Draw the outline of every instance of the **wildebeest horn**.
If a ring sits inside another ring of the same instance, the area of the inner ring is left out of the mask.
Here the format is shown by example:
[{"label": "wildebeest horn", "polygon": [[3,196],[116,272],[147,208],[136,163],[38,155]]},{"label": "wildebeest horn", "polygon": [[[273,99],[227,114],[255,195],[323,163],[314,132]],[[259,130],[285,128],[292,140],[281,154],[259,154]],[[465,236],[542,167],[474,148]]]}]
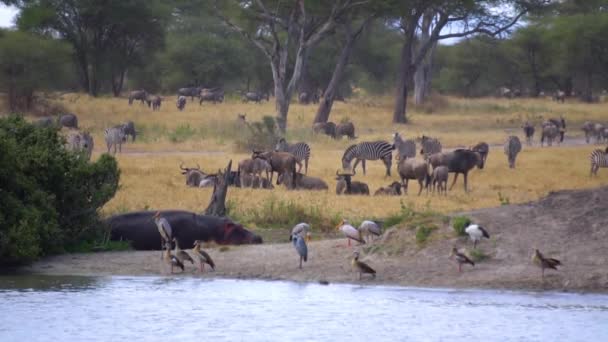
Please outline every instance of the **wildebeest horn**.
[{"label": "wildebeest horn", "polygon": [[200,166],[197,162],[197,170],[200,170]]},{"label": "wildebeest horn", "polygon": [[188,170],[188,168],[183,168],[183,163],[184,162],[180,163],[180,169],[183,170]]}]

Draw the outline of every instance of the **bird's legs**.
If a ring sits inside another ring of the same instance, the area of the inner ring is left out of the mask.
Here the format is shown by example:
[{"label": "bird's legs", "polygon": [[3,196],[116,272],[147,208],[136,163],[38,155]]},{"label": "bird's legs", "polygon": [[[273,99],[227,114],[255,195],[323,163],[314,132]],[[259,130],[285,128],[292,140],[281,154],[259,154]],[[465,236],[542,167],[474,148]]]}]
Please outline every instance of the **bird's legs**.
[{"label": "bird's legs", "polygon": [[458,263],[458,266],[459,272],[462,272],[461,269],[462,264],[460,263]]},{"label": "bird's legs", "polygon": [[476,247],[477,241],[475,238],[474,243],[474,250]]},{"label": "bird's legs", "polygon": [[348,243],[348,247],[352,246],[351,245],[351,239],[349,238],[347,238]]}]

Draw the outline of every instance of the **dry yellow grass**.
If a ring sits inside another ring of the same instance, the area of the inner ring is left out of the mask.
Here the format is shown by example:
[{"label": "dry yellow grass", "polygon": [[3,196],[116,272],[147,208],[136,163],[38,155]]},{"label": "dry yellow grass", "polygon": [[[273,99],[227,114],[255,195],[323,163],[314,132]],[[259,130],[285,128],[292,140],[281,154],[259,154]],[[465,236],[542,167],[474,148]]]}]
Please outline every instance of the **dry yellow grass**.
[{"label": "dry yellow grass", "polygon": [[[105,151],[102,134],[105,127],[132,119],[143,131],[142,141],[126,145],[125,151],[150,151],[150,155],[118,155],[121,172],[121,187],[115,198],[105,206],[104,213],[111,213],[149,208],[174,208],[201,211],[207,206],[211,190],[187,188],[178,168],[180,161],[192,166],[198,162],[204,170],[211,172],[225,166],[229,158],[236,162],[249,156],[233,153],[233,136],[222,136],[216,132],[236,133],[232,127],[238,113],[246,113],[248,120],[253,121],[274,113],[273,103],[245,104],[236,99],[220,105],[189,103],[183,113],[176,110],[174,97],[166,97],[160,112],[154,112],[138,103],[128,106],[126,99],[93,98],[73,94],[64,96],[63,104],[78,114],[81,126],[92,131],[96,142],[96,155]],[[461,178],[447,197],[417,195],[417,183],[410,183],[409,195],[398,197],[335,196],[335,175],[343,149],[351,143],[310,136],[310,126],[316,107],[293,104],[290,111],[288,137],[310,139],[313,151],[308,174],[323,178],[330,186],[329,192],[287,191],[281,187],[272,191],[244,189],[229,189],[229,199],[235,203],[237,212],[257,208],[270,199],[296,201],[305,206],[317,207],[330,213],[355,218],[387,216],[399,210],[401,201],[420,207],[428,206],[443,213],[500,205],[499,193],[513,204],[534,200],[553,190],[587,188],[608,184],[608,171],[600,170],[599,177],[590,179],[588,155],[596,146],[537,148],[524,148],[517,161],[517,169],[510,170],[501,148],[492,148],[485,170],[473,170],[470,176],[471,193],[464,194]],[[459,99],[450,97],[446,106],[436,109],[431,115],[415,108],[410,111],[411,125],[399,126],[390,124],[391,112],[390,97],[371,100],[353,100],[348,103],[336,103],[331,119],[336,122],[347,117],[356,124],[359,141],[381,138],[389,141],[391,133],[397,130],[407,137],[425,134],[439,137],[446,146],[466,146],[483,140],[491,144],[503,142],[509,131],[521,136],[520,123],[529,117],[538,123],[540,116],[549,117],[565,116],[569,125],[568,135],[581,135],[579,124],[586,120],[608,121],[607,104],[588,105],[577,103],[558,104],[547,100]],[[355,179],[369,183],[371,192],[397,179],[394,164],[392,179],[384,178],[384,166],[379,162],[369,162],[366,177],[359,171]],[[171,142],[171,132],[188,124],[192,133],[182,142]],[[220,151],[224,153],[207,155],[177,154],[153,154],[164,151]]]}]

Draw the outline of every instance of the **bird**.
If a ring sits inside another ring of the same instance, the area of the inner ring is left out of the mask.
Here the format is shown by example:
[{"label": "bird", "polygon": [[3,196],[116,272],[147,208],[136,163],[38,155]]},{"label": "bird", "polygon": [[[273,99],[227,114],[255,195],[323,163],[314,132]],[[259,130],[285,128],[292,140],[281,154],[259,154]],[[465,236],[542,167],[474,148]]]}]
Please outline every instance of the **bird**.
[{"label": "bird", "polygon": [[180,248],[179,245],[178,241],[176,238],[172,238],[175,243],[175,255],[179,261],[183,264],[185,264],[185,261],[190,261],[194,265],[194,261],[188,253]]},{"label": "bird", "polygon": [[167,219],[161,216],[160,211],[157,211],[153,217],[153,219],[161,236],[161,251],[169,242],[169,249],[171,249],[170,243],[173,237],[172,234],[172,228]]},{"label": "bird", "polygon": [[474,248],[476,248],[477,241],[478,242],[484,237],[488,239],[490,238],[490,236],[488,232],[481,226],[476,224],[472,224],[465,228],[465,232],[469,235],[470,239],[474,242]]},{"label": "bird", "polygon": [[364,220],[359,226],[359,230],[364,238],[368,237],[372,235],[376,236],[380,236],[382,232],[381,229],[381,224],[375,221],[368,220]]},{"label": "bird", "polygon": [[356,241],[362,244],[365,244],[365,241],[362,239],[360,231],[351,225],[350,225],[346,219],[342,219],[342,221],[335,228],[341,230],[343,234],[344,234],[348,241],[348,246],[352,246],[350,241],[351,239]]},{"label": "bird", "polygon": [[451,252],[450,257],[455,257],[456,261],[458,262],[458,266],[459,272],[462,272],[461,268],[462,264],[467,264],[467,263],[475,267],[475,263],[468,257],[463,253],[460,253],[456,247],[453,247]]},{"label": "bird", "polygon": [[307,245],[305,239],[305,238],[300,235],[294,234],[292,237],[292,242],[296,250],[300,257],[299,268],[302,269],[302,261],[307,262],[307,256],[308,252]]},{"label": "bird", "polygon": [[171,274],[173,274],[173,267],[179,267],[182,271],[183,273],[184,269],[184,266],[182,262],[175,256],[171,254],[171,248],[170,243],[166,243],[165,250],[163,255],[163,259],[165,263],[169,266],[171,270]]},{"label": "bird", "polygon": [[542,278],[544,281],[544,272],[546,268],[557,270],[557,266],[562,266],[562,264],[558,259],[550,258],[545,258],[538,249],[535,249],[534,255],[533,255],[532,259],[534,263],[540,267],[541,267],[542,273]]},{"label": "bird", "polygon": [[370,274],[374,279],[376,275],[376,271],[364,262],[358,260],[359,258],[359,252],[355,251],[353,254],[353,258],[351,262],[351,264],[352,268],[356,270],[359,274],[359,280],[361,280],[362,276],[362,274]]},{"label": "bird", "polygon": [[305,237],[306,241],[310,241],[310,237],[311,235],[310,231],[311,227],[308,223],[301,222],[303,223],[299,223],[293,227],[291,233],[290,237],[290,241],[292,241],[294,235],[299,235]]},{"label": "bird", "polygon": [[208,253],[201,249],[202,241],[198,240],[197,240],[195,241],[194,242],[194,247],[192,250],[193,253],[198,260],[199,262],[199,269],[201,273],[204,271],[204,265],[205,263],[209,265],[212,269],[213,270],[215,270],[215,264]]}]

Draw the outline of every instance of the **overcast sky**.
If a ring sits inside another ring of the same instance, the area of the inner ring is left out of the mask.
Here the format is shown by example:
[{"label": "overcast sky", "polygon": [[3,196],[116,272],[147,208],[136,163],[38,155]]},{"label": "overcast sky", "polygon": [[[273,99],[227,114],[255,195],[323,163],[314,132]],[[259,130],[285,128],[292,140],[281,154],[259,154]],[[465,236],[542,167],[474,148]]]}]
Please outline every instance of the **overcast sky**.
[{"label": "overcast sky", "polygon": [[4,5],[0,5],[0,27],[4,28],[14,26],[14,17],[15,17],[17,13],[17,9],[13,7],[8,7]]}]

